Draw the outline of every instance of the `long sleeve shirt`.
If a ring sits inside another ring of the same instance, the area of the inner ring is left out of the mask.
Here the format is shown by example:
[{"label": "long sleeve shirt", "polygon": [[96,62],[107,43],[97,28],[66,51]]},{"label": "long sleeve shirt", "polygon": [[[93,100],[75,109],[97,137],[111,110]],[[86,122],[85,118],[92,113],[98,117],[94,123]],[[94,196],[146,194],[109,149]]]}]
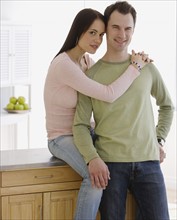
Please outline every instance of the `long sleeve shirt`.
[{"label": "long sleeve shirt", "polygon": [[[75,144],[87,163],[91,160],[97,157],[101,157],[106,162],[136,162],[152,160],[159,160],[159,149],[157,141],[157,136],[165,139],[169,131],[172,121],[174,108],[170,96],[159,72],[154,64],[150,63],[143,68],[140,75],[123,95],[113,103],[108,103],[91,98],[82,94],[79,95],[74,122],[73,131]],[[120,63],[111,63],[100,60],[88,71],[88,76],[98,82],[106,84],[110,83],[122,74],[130,63],[130,60]],[[95,122],[95,132],[98,136],[94,147],[89,131],[90,123],[89,125],[92,110]],[[158,121],[156,127],[153,113],[152,100],[154,97],[158,108]]]},{"label": "long sleeve shirt", "polygon": [[[68,55],[64,52],[57,56],[51,63],[49,67],[47,76],[45,81],[44,92],[44,100],[46,115],[46,126],[48,139],[54,139],[59,136],[64,135],[68,135],[72,134],[72,128],[74,117],[77,101],[77,91],[78,91],[88,96],[107,102],[113,102],[122,95],[137,77],[141,73],[137,70],[130,64],[120,78],[116,79],[108,85],[101,84],[93,80],[86,76],[76,64],[72,61]],[[84,57],[85,63],[88,69],[94,64],[93,60],[92,60],[87,53]]]}]

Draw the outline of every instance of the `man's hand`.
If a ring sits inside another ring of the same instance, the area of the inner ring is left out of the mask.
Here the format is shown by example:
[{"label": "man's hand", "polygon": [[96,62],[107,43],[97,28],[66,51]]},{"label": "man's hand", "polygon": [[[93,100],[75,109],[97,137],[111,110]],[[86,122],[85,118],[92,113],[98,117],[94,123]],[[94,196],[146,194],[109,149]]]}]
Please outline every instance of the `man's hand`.
[{"label": "man's hand", "polygon": [[163,147],[159,145],[160,157],[160,163],[162,163],[166,157],[166,153],[164,151]]},{"label": "man's hand", "polygon": [[92,186],[93,187],[101,188],[105,189],[108,184],[108,180],[110,179],[110,174],[107,166],[101,158],[95,158],[89,162],[88,168],[90,175]]}]

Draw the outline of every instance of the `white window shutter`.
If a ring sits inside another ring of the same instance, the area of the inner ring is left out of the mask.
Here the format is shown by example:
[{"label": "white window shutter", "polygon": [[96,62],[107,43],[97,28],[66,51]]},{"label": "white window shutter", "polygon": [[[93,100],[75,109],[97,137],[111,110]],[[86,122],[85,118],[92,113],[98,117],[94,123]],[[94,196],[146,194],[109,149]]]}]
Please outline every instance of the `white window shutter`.
[{"label": "white window shutter", "polygon": [[14,45],[13,50],[14,50],[13,69],[13,82],[16,83],[28,83],[30,80],[30,66],[31,46],[31,32],[29,28],[21,28],[15,27],[14,34]]},{"label": "white window shutter", "polygon": [[11,81],[11,66],[9,60],[10,56],[12,56],[11,51],[11,39],[10,41],[11,35],[11,29],[8,27],[1,29],[1,40],[0,38],[1,46],[1,63],[0,67],[1,65],[0,71],[1,69],[0,76],[1,85],[5,84],[9,84]]}]

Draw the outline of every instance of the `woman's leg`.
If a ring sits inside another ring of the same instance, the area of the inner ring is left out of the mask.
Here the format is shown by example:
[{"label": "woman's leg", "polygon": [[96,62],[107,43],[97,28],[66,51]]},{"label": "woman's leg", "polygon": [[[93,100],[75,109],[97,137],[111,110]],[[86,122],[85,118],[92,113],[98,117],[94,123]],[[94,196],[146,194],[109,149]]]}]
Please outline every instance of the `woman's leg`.
[{"label": "woman's leg", "polygon": [[73,136],[61,136],[49,142],[48,146],[51,153],[56,157],[64,161],[72,167],[76,172],[82,176],[83,180],[79,191],[77,205],[74,219],[77,220],[95,220],[99,206],[102,194],[102,189],[92,188],[89,174],[87,166],[82,156],[74,145]]}]

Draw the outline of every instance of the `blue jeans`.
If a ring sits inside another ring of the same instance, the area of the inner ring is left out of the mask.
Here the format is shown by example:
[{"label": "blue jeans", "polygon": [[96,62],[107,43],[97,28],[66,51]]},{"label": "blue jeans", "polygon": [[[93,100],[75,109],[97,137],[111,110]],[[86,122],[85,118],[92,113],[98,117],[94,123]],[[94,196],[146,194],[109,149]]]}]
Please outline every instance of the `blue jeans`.
[{"label": "blue jeans", "polygon": [[100,208],[101,220],[125,220],[126,203],[126,199],[127,191],[128,189],[133,194],[137,204],[142,220],[169,220],[168,206],[167,201],[166,191],[163,177],[160,166],[159,161],[149,161],[145,162],[125,163],[107,163],[110,173],[111,178],[106,188],[103,192],[102,201],[101,199]]},{"label": "blue jeans", "polygon": [[74,144],[73,137],[72,135],[68,136],[61,136],[53,140],[48,141],[48,147],[51,153],[56,157],[64,161],[74,169],[83,179],[79,192],[78,197],[77,204],[75,212],[75,216],[74,219],[77,220],[95,220],[98,211],[101,198],[102,194],[102,189],[92,188],[90,178],[87,166],[82,156],[77,149]]}]

